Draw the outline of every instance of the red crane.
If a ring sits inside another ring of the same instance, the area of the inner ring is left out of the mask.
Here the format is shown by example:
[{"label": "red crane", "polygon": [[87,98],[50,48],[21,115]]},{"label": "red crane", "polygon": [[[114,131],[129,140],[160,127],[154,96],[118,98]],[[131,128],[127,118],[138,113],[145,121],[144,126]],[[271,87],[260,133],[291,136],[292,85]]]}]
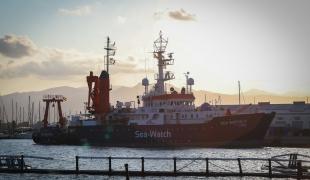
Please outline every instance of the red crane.
[{"label": "red crane", "polygon": [[61,106],[61,102],[66,101],[66,98],[64,96],[60,95],[45,95],[43,98],[43,102],[46,102],[46,106],[44,116],[43,122],[44,128],[46,128],[48,124],[48,119],[49,107],[50,103],[57,103],[59,119],[59,124],[62,129],[65,126],[66,122],[65,116],[64,118],[63,116]]}]

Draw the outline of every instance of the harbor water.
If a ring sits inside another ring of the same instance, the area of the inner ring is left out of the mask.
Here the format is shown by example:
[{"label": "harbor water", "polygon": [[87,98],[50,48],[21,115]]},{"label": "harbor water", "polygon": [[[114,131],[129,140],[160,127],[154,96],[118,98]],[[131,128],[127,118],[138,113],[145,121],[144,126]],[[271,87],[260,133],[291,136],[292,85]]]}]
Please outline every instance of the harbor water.
[{"label": "harbor water", "polygon": [[[28,139],[29,140],[0,140],[0,155],[21,155],[49,157],[54,159],[52,160],[25,159],[25,163],[32,166],[32,168],[61,169],[75,169],[75,156],[106,157],[110,156],[115,157],[183,157],[194,158],[199,157],[203,158],[207,157],[212,158],[269,158],[276,155],[291,153],[296,153],[310,155],[310,150],[305,148],[270,148],[270,147],[251,149],[228,149],[206,148],[167,149],[159,148],[152,149],[134,148],[93,147],[85,145],[83,146],[55,146],[51,145],[47,146],[41,145],[36,145],[33,141]],[[95,176],[87,175],[57,175],[35,174],[0,174],[0,179],[124,179],[124,177]],[[80,159],[80,170],[108,170],[108,161],[103,159],[98,160],[92,159]],[[145,162],[145,171],[151,170],[153,171],[160,170],[173,171],[173,161],[157,161],[149,160]],[[199,161],[183,161],[178,163],[178,169],[188,171],[205,171],[205,162]],[[124,164],[129,163],[129,170],[141,170],[141,164],[139,160],[113,160],[112,165],[112,170],[124,170]],[[213,162],[209,165],[211,170],[222,171],[238,171],[238,164],[230,161],[223,161],[219,162]],[[244,171],[261,171],[261,167],[267,162],[261,162],[255,163],[246,161],[242,163]],[[198,179],[193,177],[174,177],[172,178],[164,178],[167,179]],[[141,178],[135,177],[131,179],[164,179],[160,177],[149,177]],[[241,178],[224,178],[227,179],[249,179],[249,177]],[[253,177],[252,179],[257,179]],[[214,179],[218,178],[210,178]]]}]

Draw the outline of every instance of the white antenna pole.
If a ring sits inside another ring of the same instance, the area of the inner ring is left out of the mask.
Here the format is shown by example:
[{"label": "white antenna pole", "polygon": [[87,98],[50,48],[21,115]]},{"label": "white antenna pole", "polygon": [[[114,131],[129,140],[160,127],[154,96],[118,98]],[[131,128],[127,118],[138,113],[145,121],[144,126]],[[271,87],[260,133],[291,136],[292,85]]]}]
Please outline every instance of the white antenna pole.
[{"label": "white antenna pole", "polygon": [[186,79],[186,94],[188,94],[188,80],[189,72],[185,73],[184,72]]},{"label": "white antenna pole", "polygon": [[145,59],[145,75],[147,78],[147,74],[146,63],[146,57]]},{"label": "white antenna pole", "polygon": [[238,81],[238,89],[239,93],[238,91],[239,99],[238,97],[239,101],[239,106],[241,104],[240,99],[240,93],[241,89],[240,85],[240,81]]}]

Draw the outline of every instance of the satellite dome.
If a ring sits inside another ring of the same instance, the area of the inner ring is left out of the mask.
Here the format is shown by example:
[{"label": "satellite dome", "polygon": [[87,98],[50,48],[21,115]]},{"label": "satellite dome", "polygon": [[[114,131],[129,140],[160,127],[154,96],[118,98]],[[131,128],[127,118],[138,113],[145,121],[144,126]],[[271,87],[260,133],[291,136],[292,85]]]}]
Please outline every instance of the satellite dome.
[{"label": "satellite dome", "polygon": [[146,78],[145,77],[142,81],[142,85],[144,86],[148,86],[149,84],[149,80]]},{"label": "satellite dome", "polygon": [[193,78],[189,78],[187,82],[189,86],[190,85],[194,85],[194,79]]}]

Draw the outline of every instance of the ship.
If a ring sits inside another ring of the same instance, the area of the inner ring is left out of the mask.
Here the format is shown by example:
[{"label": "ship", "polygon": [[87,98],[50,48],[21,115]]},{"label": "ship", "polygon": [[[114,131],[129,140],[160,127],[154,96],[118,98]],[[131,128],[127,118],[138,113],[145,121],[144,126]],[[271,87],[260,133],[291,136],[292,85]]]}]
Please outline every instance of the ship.
[{"label": "ship", "polygon": [[295,101],[291,104],[272,104],[269,102],[259,102],[256,104],[230,105],[219,105],[220,108],[224,109],[228,109],[235,114],[244,114],[262,112],[266,113],[275,112],[276,114],[267,132],[265,137],[265,141],[268,146],[287,147],[310,147],[310,104],[303,101]]},{"label": "ship", "polygon": [[[179,92],[173,87],[168,88],[166,82],[175,79],[174,73],[166,70],[168,66],[174,65],[174,60],[173,53],[166,53],[166,48],[168,44],[168,39],[164,38],[161,31],[158,38],[154,41],[153,48],[153,57],[157,62],[158,72],[155,76],[155,83],[151,86],[147,77],[142,80],[144,88],[144,95],[138,95],[136,101],[126,102],[117,101],[115,106],[111,106],[110,99],[110,91],[112,90],[110,82],[109,66],[115,63],[114,55],[116,50],[115,41],[113,44],[108,36],[107,40],[105,62],[105,68],[98,77],[91,71],[86,78],[88,86],[88,99],[86,105],[89,113],[72,116],[68,119],[62,116],[60,103],[66,99],[60,95],[53,95],[47,96],[43,99],[46,103],[45,113],[43,121],[43,125],[40,129],[33,133],[33,141],[38,144],[55,145],[87,145],[121,147],[135,147],[139,148],[152,147],[212,147],[216,148],[221,147],[235,148],[250,147],[259,147],[263,146],[264,137],[275,114],[274,112],[264,113],[233,114],[228,110],[223,110],[204,102],[201,106],[195,106],[195,97],[192,91],[192,87],[194,84],[194,79],[189,77],[190,73],[185,73],[185,85]],[[57,102],[59,113],[59,121],[57,125],[52,125],[48,124],[47,116],[49,105],[49,104]]]}]

